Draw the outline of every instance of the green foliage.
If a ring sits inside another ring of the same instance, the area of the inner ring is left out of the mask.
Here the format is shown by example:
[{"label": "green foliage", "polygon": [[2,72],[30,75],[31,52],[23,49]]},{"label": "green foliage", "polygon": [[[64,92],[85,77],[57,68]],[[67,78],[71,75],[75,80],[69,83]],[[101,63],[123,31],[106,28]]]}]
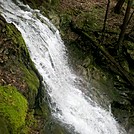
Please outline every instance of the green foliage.
[{"label": "green foliage", "polygon": [[18,92],[16,88],[8,85],[9,86],[0,86],[0,116],[1,116],[6,119],[7,123],[8,131],[12,134],[17,134],[25,125],[25,120],[27,112],[28,107],[27,104],[27,100]]}]

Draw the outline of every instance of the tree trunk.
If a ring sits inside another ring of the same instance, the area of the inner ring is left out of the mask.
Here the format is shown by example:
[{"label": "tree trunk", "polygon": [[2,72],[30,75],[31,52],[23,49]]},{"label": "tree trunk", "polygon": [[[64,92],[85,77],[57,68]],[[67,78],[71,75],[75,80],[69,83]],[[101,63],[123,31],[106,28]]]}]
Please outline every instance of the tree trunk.
[{"label": "tree trunk", "polygon": [[125,1],[126,0],[118,0],[118,1],[114,9],[114,12],[118,14],[120,14],[121,10],[122,7]]},{"label": "tree trunk", "polygon": [[110,0],[108,0],[107,9],[106,10],[104,22],[102,32],[101,42],[102,40],[101,44],[103,44],[105,35],[106,24],[108,15],[108,13],[110,5]]},{"label": "tree trunk", "polygon": [[124,37],[127,25],[129,20],[130,12],[131,7],[133,0],[128,0],[127,8],[125,14],[125,15],[121,29],[121,31],[119,37],[117,47],[120,54],[122,48],[122,44]]}]

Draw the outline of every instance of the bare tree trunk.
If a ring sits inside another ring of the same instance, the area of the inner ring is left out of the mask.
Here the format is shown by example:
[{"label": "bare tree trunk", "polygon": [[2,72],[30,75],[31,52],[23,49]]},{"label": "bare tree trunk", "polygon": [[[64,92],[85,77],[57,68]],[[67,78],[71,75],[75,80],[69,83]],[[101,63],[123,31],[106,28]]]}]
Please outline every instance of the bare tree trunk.
[{"label": "bare tree trunk", "polygon": [[122,44],[124,37],[127,25],[129,20],[130,12],[131,7],[133,0],[128,0],[127,8],[125,14],[123,22],[121,29],[121,31],[119,37],[117,47],[120,54],[122,48]]},{"label": "bare tree trunk", "polygon": [[108,0],[107,9],[106,10],[104,22],[102,32],[101,42],[102,40],[101,44],[103,44],[104,40],[105,32],[107,19],[109,8],[110,4],[110,0]]},{"label": "bare tree trunk", "polygon": [[118,14],[120,14],[121,10],[122,7],[125,1],[126,0],[118,0],[118,1],[114,9],[114,12]]}]

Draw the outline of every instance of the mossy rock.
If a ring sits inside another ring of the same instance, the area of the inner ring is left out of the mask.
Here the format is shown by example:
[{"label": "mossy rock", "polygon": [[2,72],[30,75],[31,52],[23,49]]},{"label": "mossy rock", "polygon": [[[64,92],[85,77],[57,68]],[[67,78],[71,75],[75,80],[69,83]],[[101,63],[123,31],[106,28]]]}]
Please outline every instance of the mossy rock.
[{"label": "mossy rock", "polygon": [[39,80],[36,74],[37,71],[32,61],[31,61],[29,53],[23,38],[22,37],[21,33],[18,30],[13,24],[6,23],[6,32],[7,38],[12,40],[12,51],[10,51],[9,56],[10,57],[14,56],[16,60],[11,62],[10,64],[12,65],[15,64],[21,70],[22,74],[21,78],[23,82],[24,81],[27,86],[27,90],[23,92],[22,90],[22,92],[25,96],[28,101],[30,109],[31,108],[35,107],[34,106],[36,96],[38,91],[39,85]]},{"label": "mossy rock", "polygon": [[30,60],[30,57],[28,51],[26,47],[26,45],[24,41],[24,39],[23,39],[21,34],[15,26],[11,23],[6,23],[6,31],[7,39],[11,39],[13,43],[12,46],[13,44],[14,51],[13,49],[10,53],[10,55],[13,55],[17,57],[19,61],[24,63],[26,66],[27,64]]},{"label": "mossy rock", "polygon": [[29,105],[29,108],[33,108],[34,106],[36,97],[38,92],[40,82],[39,84],[39,80],[36,74],[33,70],[32,68],[26,68],[26,66],[24,64],[20,63],[19,62],[19,66],[23,73],[22,79],[24,80],[27,85],[27,90],[28,91],[24,92],[24,95],[28,101]]},{"label": "mossy rock", "polygon": [[[0,86],[0,116],[2,120],[0,122],[1,123],[3,124],[0,124],[0,130],[3,132],[3,129],[1,127],[5,127],[5,133],[16,134],[22,130],[25,126],[25,120],[27,112],[28,106],[27,101],[24,97],[24,96],[19,93],[16,88],[8,85],[9,86]],[[3,123],[4,121],[5,125]]]}]

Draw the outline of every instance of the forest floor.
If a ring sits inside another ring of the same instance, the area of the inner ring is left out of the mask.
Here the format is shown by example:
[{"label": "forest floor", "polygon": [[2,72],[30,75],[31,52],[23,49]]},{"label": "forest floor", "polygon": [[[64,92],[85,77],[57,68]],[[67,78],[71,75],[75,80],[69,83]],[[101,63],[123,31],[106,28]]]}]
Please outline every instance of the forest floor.
[{"label": "forest floor", "polygon": [[[94,8],[98,8],[102,10],[103,12],[98,13],[99,20],[100,18],[103,23],[105,15],[105,14],[108,1],[109,0],[63,0],[65,1],[61,1],[59,9],[61,13],[71,10],[78,12],[78,11],[81,12],[91,12]],[[114,12],[114,8],[117,2],[116,0],[112,0],[111,2],[110,0],[110,5],[108,15],[107,23],[107,27],[108,29],[113,31],[114,30],[120,30],[120,27],[118,27],[122,24],[125,13],[125,9],[126,9],[127,4],[126,2],[123,6],[120,14],[115,14]],[[129,25],[128,26],[130,30],[132,26],[133,23],[134,25],[134,16],[133,16]],[[132,13],[132,10],[131,11]],[[104,14],[101,14],[102,13]]]}]

